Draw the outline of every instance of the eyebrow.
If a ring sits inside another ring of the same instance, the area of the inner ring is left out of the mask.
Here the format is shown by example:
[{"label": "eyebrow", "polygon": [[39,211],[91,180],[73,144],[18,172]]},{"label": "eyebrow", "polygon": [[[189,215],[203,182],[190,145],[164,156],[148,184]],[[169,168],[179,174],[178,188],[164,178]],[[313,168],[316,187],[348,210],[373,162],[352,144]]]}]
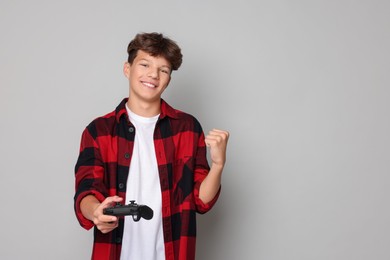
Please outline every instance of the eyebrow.
[{"label": "eyebrow", "polygon": [[[170,69],[168,70],[172,70],[170,65],[163,65],[159,67],[164,67]],[[138,61],[142,61],[151,62],[150,60],[145,58],[142,58]]]}]

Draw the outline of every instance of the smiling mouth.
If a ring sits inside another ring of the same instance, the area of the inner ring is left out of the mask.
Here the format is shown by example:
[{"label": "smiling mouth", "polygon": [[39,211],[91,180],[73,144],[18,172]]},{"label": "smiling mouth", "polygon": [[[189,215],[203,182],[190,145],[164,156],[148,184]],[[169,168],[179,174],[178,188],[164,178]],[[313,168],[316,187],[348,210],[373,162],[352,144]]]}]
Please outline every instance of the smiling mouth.
[{"label": "smiling mouth", "polygon": [[156,88],[156,85],[153,84],[148,82],[142,82],[143,85],[149,88]]}]

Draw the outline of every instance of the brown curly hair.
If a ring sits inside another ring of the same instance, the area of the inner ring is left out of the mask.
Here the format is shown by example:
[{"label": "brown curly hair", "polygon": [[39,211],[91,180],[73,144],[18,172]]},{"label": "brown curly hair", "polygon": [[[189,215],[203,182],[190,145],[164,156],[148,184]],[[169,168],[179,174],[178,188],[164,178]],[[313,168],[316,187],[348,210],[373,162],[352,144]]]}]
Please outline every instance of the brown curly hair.
[{"label": "brown curly hair", "polygon": [[128,56],[128,61],[131,65],[137,55],[138,49],[146,52],[152,56],[160,56],[166,59],[171,65],[171,70],[177,70],[181,66],[182,62],[182,55],[180,47],[172,40],[166,37],[160,33],[152,32],[154,33],[143,33],[137,34],[133,40],[129,44],[127,48]]}]

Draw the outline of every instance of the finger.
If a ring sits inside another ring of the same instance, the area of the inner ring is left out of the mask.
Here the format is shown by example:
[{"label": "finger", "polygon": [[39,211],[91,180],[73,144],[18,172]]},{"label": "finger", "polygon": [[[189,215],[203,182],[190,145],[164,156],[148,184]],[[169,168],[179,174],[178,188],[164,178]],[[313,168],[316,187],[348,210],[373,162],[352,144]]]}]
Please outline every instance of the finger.
[{"label": "finger", "polygon": [[214,133],[218,134],[216,133],[220,134],[229,135],[229,132],[227,131],[215,128],[214,128],[211,130],[209,131]]},{"label": "finger", "polygon": [[117,222],[118,222],[118,218],[114,216],[107,215],[101,214],[103,215],[99,215],[94,221],[94,223],[97,227],[98,226],[104,227],[108,225],[111,226]]},{"label": "finger", "polygon": [[118,218],[116,221],[112,221],[106,222],[104,223],[109,227],[110,227],[114,226],[118,224]]},{"label": "finger", "polygon": [[217,141],[217,137],[215,136],[207,136],[205,139],[205,141],[206,145],[211,146],[209,145],[214,145]]},{"label": "finger", "polygon": [[124,199],[118,196],[111,196],[113,197],[108,197],[102,202],[101,206],[104,207],[113,203],[120,202]]},{"label": "finger", "polygon": [[215,140],[224,139],[224,136],[220,134],[208,134],[210,135],[206,136],[206,139]]},{"label": "finger", "polygon": [[117,218],[115,221],[102,222],[100,225],[102,228],[112,228],[117,226],[119,222]]},{"label": "finger", "polygon": [[219,138],[210,138],[206,140],[205,141],[206,145],[210,147],[217,146],[218,146],[219,142],[220,144],[220,140],[217,139]]},{"label": "finger", "polygon": [[230,134],[226,131],[218,130],[211,130],[207,136],[208,137],[218,136],[223,138],[224,139],[228,139],[229,135]]},{"label": "finger", "polygon": [[108,223],[117,221],[119,219],[116,216],[106,215],[103,214],[98,217],[100,218],[98,218],[100,223]]},{"label": "finger", "polygon": [[99,213],[95,215],[94,221],[95,225],[99,225],[103,223],[113,222],[117,220],[117,217],[115,216],[102,214],[104,213],[102,211],[100,212]]},{"label": "finger", "polygon": [[219,135],[210,135],[206,137],[205,140],[207,142],[211,145],[212,144],[217,144],[222,142],[227,139],[223,136]]},{"label": "finger", "polygon": [[97,226],[98,230],[99,230],[103,233],[107,233],[111,231],[117,227],[118,227],[118,222],[114,222],[110,224],[104,224]]},{"label": "finger", "polygon": [[103,213],[103,209],[111,206],[115,203],[121,202],[123,199],[121,197],[117,196],[112,196],[114,197],[107,197],[99,206],[97,210],[98,215],[104,214]]}]

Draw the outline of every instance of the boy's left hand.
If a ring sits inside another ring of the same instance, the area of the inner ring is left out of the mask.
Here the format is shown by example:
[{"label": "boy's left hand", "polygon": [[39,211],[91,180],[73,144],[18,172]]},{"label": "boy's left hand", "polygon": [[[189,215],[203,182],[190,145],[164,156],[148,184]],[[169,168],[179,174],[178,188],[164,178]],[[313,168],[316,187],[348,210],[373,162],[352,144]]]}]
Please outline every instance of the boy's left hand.
[{"label": "boy's left hand", "polygon": [[227,144],[229,137],[229,132],[222,130],[216,129],[212,129],[214,130],[209,131],[209,133],[205,138],[205,142],[208,147],[210,147],[210,157],[214,165],[223,167],[225,163],[226,159],[226,152]]}]

